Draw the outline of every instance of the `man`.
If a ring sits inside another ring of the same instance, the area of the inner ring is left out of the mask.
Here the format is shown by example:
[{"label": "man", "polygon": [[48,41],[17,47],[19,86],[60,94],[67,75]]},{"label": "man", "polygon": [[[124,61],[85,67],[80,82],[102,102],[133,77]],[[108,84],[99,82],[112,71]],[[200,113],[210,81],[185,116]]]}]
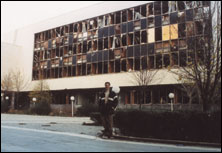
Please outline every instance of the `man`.
[{"label": "man", "polygon": [[108,137],[109,139],[112,135],[113,131],[113,116],[115,109],[117,106],[118,102],[118,98],[115,92],[114,93],[110,87],[110,82],[106,82],[105,85],[105,90],[101,95],[99,99],[99,110],[101,114],[101,118],[104,129],[103,131],[103,135]]}]

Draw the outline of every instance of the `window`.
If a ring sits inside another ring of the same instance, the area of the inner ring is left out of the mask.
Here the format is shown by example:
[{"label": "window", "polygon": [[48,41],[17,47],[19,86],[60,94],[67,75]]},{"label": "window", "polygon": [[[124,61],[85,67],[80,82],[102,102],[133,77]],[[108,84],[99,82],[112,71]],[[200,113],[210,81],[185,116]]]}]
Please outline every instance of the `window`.
[{"label": "window", "polygon": [[161,41],[162,39],[162,28],[161,27],[159,28],[155,28],[155,41]]},{"label": "window", "polygon": [[148,43],[153,43],[155,40],[154,28],[146,30],[149,32],[147,32],[148,36]]},{"label": "window", "polygon": [[163,41],[171,39],[170,38],[170,26],[163,26],[162,29],[162,37]]},{"label": "window", "polygon": [[174,25],[170,25],[170,35],[171,39],[177,39],[178,37],[178,24],[172,24]]}]

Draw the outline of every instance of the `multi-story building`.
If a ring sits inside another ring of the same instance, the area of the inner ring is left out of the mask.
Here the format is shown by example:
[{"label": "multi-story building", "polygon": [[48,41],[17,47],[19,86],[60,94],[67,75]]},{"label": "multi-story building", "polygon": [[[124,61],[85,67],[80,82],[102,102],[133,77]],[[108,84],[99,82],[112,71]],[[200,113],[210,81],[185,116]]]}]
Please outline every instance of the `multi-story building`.
[{"label": "multi-story building", "polygon": [[21,30],[28,35],[21,34],[17,39],[32,39],[28,41],[23,40],[23,45],[27,47],[24,51],[33,60],[28,62],[28,68],[32,70],[32,76],[31,76],[32,83],[27,91],[31,91],[34,84],[42,79],[47,80],[50,86],[54,98],[53,104],[70,104],[69,96],[73,95],[77,98],[77,103],[81,104],[85,101],[95,102],[106,81],[110,81],[112,86],[120,86],[120,106],[137,106],[140,102],[138,87],[133,78],[133,72],[147,69],[158,71],[153,80],[147,88],[145,104],[150,108],[149,104],[159,104],[168,106],[170,100],[168,96],[171,91],[175,94],[174,103],[180,105],[185,105],[188,101],[184,93],[178,88],[179,84],[177,76],[169,71],[169,67],[173,69],[186,66],[192,56],[200,56],[197,54],[194,55],[194,50],[199,52],[201,57],[201,40],[205,39],[204,27],[202,22],[202,14],[205,10],[209,10],[209,2],[203,1],[159,1],[155,2],[106,2],[46,21],[35,25],[31,30]]}]

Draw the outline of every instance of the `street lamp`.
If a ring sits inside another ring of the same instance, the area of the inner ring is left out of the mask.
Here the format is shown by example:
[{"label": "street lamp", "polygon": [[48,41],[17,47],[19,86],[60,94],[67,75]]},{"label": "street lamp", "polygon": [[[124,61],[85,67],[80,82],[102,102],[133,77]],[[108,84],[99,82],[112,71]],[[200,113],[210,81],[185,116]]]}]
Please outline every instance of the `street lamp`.
[{"label": "street lamp", "polygon": [[72,118],[74,115],[74,110],[73,109],[75,97],[73,96],[71,96],[70,99],[72,103]]},{"label": "street lamp", "polygon": [[7,100],[9,100],[9,97],[7,96],[4,98]]},{"label": "street lamp", "polygon": [[33,103],[34,101],[34,105],[35,107],[35,103],[37,100],[34,96],[32,99]]},{"label": "street lamp", "polygon": [[1,100],[3,103],[4,97],[4,93],[1,93]]},{"label": "street lamp", "polygon": [[169,97],[171,100],[171,112],[173,112],[173,103],[174,93],[171,93],[170,92]]}]

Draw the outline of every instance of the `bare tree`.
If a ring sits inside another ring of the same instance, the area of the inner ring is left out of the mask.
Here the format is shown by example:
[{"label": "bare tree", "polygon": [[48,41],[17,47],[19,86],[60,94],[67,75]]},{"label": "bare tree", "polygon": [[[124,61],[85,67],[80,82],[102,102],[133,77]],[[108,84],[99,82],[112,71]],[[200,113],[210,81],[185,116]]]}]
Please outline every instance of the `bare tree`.
[{"label": "bare tree", "polygon": [[12,93],[15,93],[16,101],[18,106],[19,106],[18,101],[19,103],[19,97],[21,96],[18,94],[28,86],[30,82],[29,81],[26,77],[24,72],[22,70],[18,69],[14,69],[13,71],[12,69],[12,79],[14,92]]},{"label": "bare tree", "polygon": [[1,90],[7,92],[14,90],[13,89],[13,87],[12,74],[9,70],[8,74],[5,74],[1,79]]},{"label": "bare tree", "polygon": [[143,102],[144,104],[146,100],[146,90],[147,88],[151,83],[154,79],[155,75],[157,74],[158,70],[144,69],[142,70],[133,72],[133,83],[137,85],[138,86],[140,87],[138,88],[140,92],[141,95],[142,93],[142,99],[140,96],[139,102],[140,106],[140,110]]},{"label": "bare tree", "polygon": [[193,46],[194,50],[194,56],[190,57],[190,61],[188,61],[187,66],[180,68],[177,74],[189,81],[194,83],[198,91],[198,95],[199,99],[203,106],[203,111],[207,111],[209,108],[209,104],[214,103],[214,100],[218,94],[216,93],[218,86],[221,82],[221,2],[217,1],[213,1],[215,2],[211,2],[210,7],[204,8],[202,12],[197,12],[200,16],[201,20],[200,19],[202,28],[196,30],[202,31],[205,36],[197,40],[197,44],[198,42],[202,52]]},{"label": "bare tree", "polygon": [[40,79],[34,87],[32,91],[33,92],[30,92],[29,96],[31,99],[35,97],[37,100],[37,102],[46,102],[50,104],[52,101],[52,97],[50,91],[50,87],[46,81],[41,79],[41,81]]}]

